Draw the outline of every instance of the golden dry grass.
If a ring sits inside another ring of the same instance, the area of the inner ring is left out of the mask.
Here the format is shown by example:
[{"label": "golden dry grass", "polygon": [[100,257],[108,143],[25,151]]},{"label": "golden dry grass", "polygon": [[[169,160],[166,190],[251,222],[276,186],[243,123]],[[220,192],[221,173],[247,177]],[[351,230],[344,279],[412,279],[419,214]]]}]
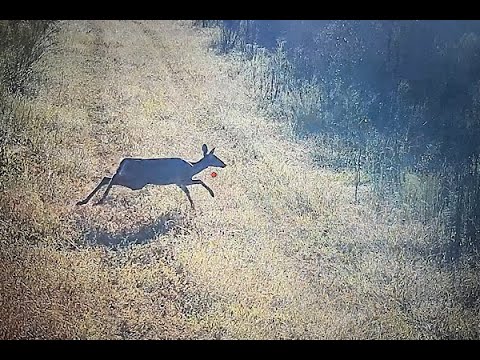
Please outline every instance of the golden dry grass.
[{"label": "golden dry grass", "polygon": [[[233,56],[221,57],[208,49],[216,29],[193,29],[189,21],[63,21],[57,51],[48,53],[40,65],[48,69],[41,94],[22,103],[36,118],[24,128],[33,143],[7,150],[21,163],[21,173],[2,195],[3,223],[0,278],[1,338],[231,338],[235,339],[288,338],[479,338],[479,300],[469,305],[458,301],[479,294],[478,274],[468,263],[450,272],[422,254],[421,250],[441,246],[440,225],[403,221],[402,213],[377,202],[367,187],[361,189],[362,205],[353,204],[353,174],[331,172],[313,164],[313,143],[294,141],[290,127],[259,112],[242,72],[242,63]],[[192,213],[185,195],[175,187],[151,187],[135,192],[114,186],[105,205],[77,207],[73,204],[86,195],[102,177],[111,174],[123,156],[200,158],[203,143],[217,147],[216,154],[229,165],[214,178],[202,173],[200,177],[214,189],[214,199],[201,187],[190,188],[198,210]]]}]

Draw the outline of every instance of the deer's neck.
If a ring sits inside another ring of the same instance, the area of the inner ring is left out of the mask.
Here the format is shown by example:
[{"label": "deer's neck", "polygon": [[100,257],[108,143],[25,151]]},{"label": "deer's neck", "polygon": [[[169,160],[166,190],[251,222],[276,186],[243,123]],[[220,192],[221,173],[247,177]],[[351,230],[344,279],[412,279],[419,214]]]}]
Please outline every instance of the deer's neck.
[{"label": "deer's neck", "polygon": [[192,163],[192,176],[196,174],[197,174],[205,169],[209,166],[205,160],[205,158],[202,158],[200,161]]}]

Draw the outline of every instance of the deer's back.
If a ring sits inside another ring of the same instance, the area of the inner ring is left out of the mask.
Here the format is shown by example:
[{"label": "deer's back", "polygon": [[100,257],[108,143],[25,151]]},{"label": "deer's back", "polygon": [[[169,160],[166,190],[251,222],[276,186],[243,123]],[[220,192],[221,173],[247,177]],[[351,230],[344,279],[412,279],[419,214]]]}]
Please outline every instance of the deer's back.
[{"label": "deer's back", "polygon": [[121,162],[117,171],[117,176],[119,181],[128,182],[133,182],[135,187],[140,187],[149,184],[159,185],[180,184],[191,179],[192,174],[191,171],[192,165],[183,159],[177,158],[163,158],[153,159],[131,158],[124,158]]}]

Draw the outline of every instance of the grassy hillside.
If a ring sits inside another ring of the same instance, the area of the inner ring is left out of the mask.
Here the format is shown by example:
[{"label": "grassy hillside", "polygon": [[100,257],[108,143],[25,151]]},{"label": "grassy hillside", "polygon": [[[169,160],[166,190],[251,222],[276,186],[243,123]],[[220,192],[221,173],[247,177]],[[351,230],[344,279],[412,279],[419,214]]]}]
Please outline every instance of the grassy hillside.
[{"label": "grassy hillside", "polygon": [[[217,34],[215,29],[194,29],[189,21],[62,21],[56,48],[42,58],[43,79],[37,95],[12,97],[12,115],[2,120],[16,141],[4,145],[11,176],[2,181],[0,242],[0,338],[92,338],[99,339],[192,338],[253,339],[266,338],[479,338],[479,282],[474,260],[466,259],[453,269],[426,255],[442,245],[440,224],[409,221],[408,213],[378,201],[366,184],[360,189],[363,202],[354,205],[354,174],[330,172],[313,162],[314,142],[295,140],[289,126],[260,112],[257,107],[241,61],[232,56],[218,56],[208,48]],[[213,179],[207,170],[198,176],[214,189],[215,199],[202,187],[190,187],[197,210],[192,211],[185,195],[175,186],[149,187],[137,192],[114,186],[104,206],[74,206],[104,177],[112,174],[123,157],[180,157],[191,160],[200,160],[202,143],[217,148],[216,154],[228,165]]]}]

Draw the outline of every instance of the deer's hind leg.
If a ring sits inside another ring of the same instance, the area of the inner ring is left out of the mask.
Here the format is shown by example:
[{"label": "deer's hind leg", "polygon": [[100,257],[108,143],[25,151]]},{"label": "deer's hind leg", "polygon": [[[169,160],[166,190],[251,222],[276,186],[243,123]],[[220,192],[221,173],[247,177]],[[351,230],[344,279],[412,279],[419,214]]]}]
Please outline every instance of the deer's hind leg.
[{"label": "deer's hind leg", "polygon": [[108,194],[112,187],[112,186],[116,184],[116,179],[117,175],[116,174],[111,178],[109,178],[108,185],[104,193],[100,199],[100,200],[95,203],[94,205],[99,205],[103,203]]},{"label": "deer's hind leg", "polygon": [[112,179],[113,178],[108,177],[104,177],[94,190],[83,200],[77,202],[76,205],[83,205],[87,203],[95,194],[101,187],[110,183]]},{"label": "deer's hind leg", "polygon": [[108,195],[113,185],[123,186],[128,188],[132,190],[139,190],[143,188],[146,184],[146,182],[140,179],[129,179],[117,173],[111,179],[108,183],[108,185],[104,193],[98,202],[93,205],[99,205],[103,203],[105,199]]}]

